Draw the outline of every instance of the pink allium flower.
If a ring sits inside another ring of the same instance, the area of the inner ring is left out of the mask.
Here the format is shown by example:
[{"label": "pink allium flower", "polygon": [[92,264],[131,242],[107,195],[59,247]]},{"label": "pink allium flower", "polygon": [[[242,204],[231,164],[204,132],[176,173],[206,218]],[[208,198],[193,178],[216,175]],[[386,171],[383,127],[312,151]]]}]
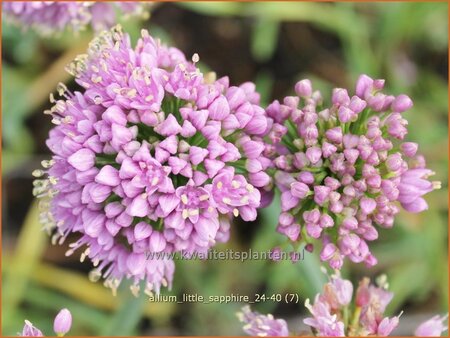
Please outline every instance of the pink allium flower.
[{"label": "pink allium flower", "polygon": [[305,307],[309,310],[313,317],[305,318],[303,321],[304,323],[312,328],[316,331],[318,336],[340,337],[345,336],[344,324],[336,315],[332,315],[331,312],[330,305],[326,302],[320,300],[320,297],[316,297],[314,304],[311,306],[309,303],[309,298],[305,303]]},{"label": "pink allium flower", "polygon": [[[57,315],[54,320],[54,331],[58,337],[62,337],[70,330],[72,322],[72,316],[69,310],[63,308]],[[25,324],[21,333],[19,333],[20,336],[29,337],[41,337],[45,335],[41,332],[38,328],[34,327],[32,323],[25,319]]]},{"label": "pink allium flower", "polygon": [[9,1],[2,4],[6,18],[26,28],[32,28],[44,35],[48,35],[61,32],[68,28],[74,31],[78,31],[85,28],[89,23],[96,31],[112,27],[117,19],[117,12],[121,12],[124,15],[144,15],[146,11],[144,5],[137,2],[107,2],[109,3],[82,1]]},{"label": "pink allium flower", "polygon": [[237,314],[239,321],[245,324],[243,328],[246,333],[251,336],[270,336],[285,337],[289,335],[289,331],[286,322],[282,319],[275,319],[271,314],[265,315],[260,314],[257,312],[252,312],[248,305],[242,308],[241,312],[238,312]]},{"label": "pink allium flower", "polygon": [[447,325],[444,325],[444,321],[448,320],[448,315],[442,316],[437,315],[420,324],[417,328],[414,333],[415,336],[422,337],[436,337],[441,336],[442,333],[448,329]]},{"label": "pink allium flower", "polygon": [[428,209],[428,205],[422,196],[441,186],[439,182],[430,182],[427,178],[434,174],[431,170],[423,168],[409,169],[401,175],[400,183],[398,186],[399,194],[398,199],[401,204],[407,211],[417,213]]},{"label": "pink allium flower", "polygon": [[[316,295],[312,305],[308,298],[304,303],[311,316],[302,321],[311,328],[312,336],[341,337],[388,336],[397,328],[402,312],[397,316],[391,317],[385,317],[384,313],[387,306],[393,298],[393,294],[387,290],[387,283],[384,275],[379,277],[377,286],[370,284],[369,278],[363,278],[354,294],[352,282],[341,278],[339,271],[330,277],[329,282],[324,285],[322,293]],[[247,334],[255,336],[288,336],[288,330],[285,322],[280,319],[275,320],[271,315],[264,315],[251,311],[246,305],[238,315],[240,321],[246,323],[244,330]],[[449,316],[436,316],[421,324],[415,331],[415,336],[439,336],[447,329],[443,323]],[[302,333],[298,336],[305,336],[308,334]]]},{"label": "pink allium flower", "polygon": [[34,327],[32,323],[27,320],[25,320],[25,324],[21,333],[20,332],[20,336],[27,337],[40,337],[44,336],[43,334],[38,328]]},{"label": "pink allium flower", "polygon": [[281,193],[281,208],[283,213],[292,215],[289,221],[280,219],[277,231],[285,235],[293,224],[302,228],[299,236],[290,239],[296,242],[310,243],[314,238],[322,241],[321,259],[328,262],[332,268],[340,269],[346,257],[354,262],[362,262],[369,266],[376,264],[377,260],[371,253],[367,243],[378,238],[377,225],[387,229],[393,227],[395,215],[399,212],[399,203],[409,212],[420,212],[428,208],[423,196],[440,186],[439,182],[431,182],[427,179],[434,173],[425,167],[423,157],[416,155],[418,144],[403,141],[407,133],[407,122],[402,113],[412,107],[412,100],[405,95],[394,96],[383,94],[384,80],[374,80],[363,74],[356,83],[356,95],[351,96],[345,88],[333,89],[332,104],[328,106],[323,104],[321,94],[317,91],[313,91],[309,80],[302,80],[296,84],[295,89],[298,97],[285,97],[282,103],[275,101],[267,107],[266,113],[273,121],[268,137],[271,143],[267,152],[273,159],[273,164],[276,169],[275,182]]},{"label": "pink allium flower", "polygon": [[354,302],[354,306],[352,305],[353,291],[353,286],[351,282],[341,278],[337,271],[336,274],[332,275],[329,282],[324,285],[322,294],[317,294],[313,305],[309,304],[309,299],[306,300],[305,305],[312,315],[312,317],[304,319],[304,323],[314,328],[317,336],[387,336],[397,327],[400,316],[389,318],[384,316],[384,312],[386,307],[392,299],[393,294],[386,290],[386,284],[379,286],[371,285],[369,278],[364,278],[360,283],[355,295]]},{"label": "pink allium flower", "polygon": [[159,291],[161,286],[171,287],[175,265],[168,255],[155,258],[147,253],[204,253],[216,243],[228,241],[231,218],[239,215],[246,221],[255,220],[262,193],[266,196],[272,179],[264,172],[272,163],[265,155],[266,145],[262,139],[269,127],[253,84],[246,83],[238,87],[229,85],[227,77],[208,83],[196,65],[199,55],[194,55],[193,62],[187,61],[179,50],[163,46],[144,31],[135,48],[131,46],[129,37],[117,28],[102,34],[92,42],[87,55],[76,60],[69,68],[82,90],[72,93],[61,87],[60,94],[64,95],[49,112],[56,126],[51,130],[47,144],[53,154],[52,160],[43,162],[46,171],[35,171],[36,176],[47,175],[45,179],[35,181],[35,195],[44,198],[42,220],[49,229],[54,229],[53,242],[63,243],[69,234],[79,234],[79,239],[70,245],[69,255],[81,247],[87,247],[81,257],[90,259],[96,267],[89,277],[94,280],[104,277],[106,285],[115,291],[124,277],[133,280],[132,291],[137,294],[141,280],[145,280],[145,292]]}]

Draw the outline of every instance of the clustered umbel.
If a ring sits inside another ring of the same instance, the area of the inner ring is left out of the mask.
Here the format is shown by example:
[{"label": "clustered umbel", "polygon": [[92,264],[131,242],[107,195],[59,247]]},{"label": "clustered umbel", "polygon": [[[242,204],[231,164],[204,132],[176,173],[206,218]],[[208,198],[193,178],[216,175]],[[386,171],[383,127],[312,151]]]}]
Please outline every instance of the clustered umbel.
[{"label": "clustered umbel", "polygon": [[[204,253],[217,242],[228,241],[231,218],[239,216],[246,221],[255,220],[260,202],[270,199],[271,178],[265,171],[272,162],[262,154],[265,149],[263,138],[270,127],[259,102],[259,97],[252,82],[230,87],[227,77],[216,80],[202,74],[196,66],[199,58],[196,53],[188,62],[181,51],[161,45],[144,30],[134,49],[131,45],[130,38],[118,27],[104,32],[92,42],[87,54],[78,58],[67,68],[82,89],[72,93],[61,84],[58,91],[62,98],[54,101],[54,107],[45,113],[51,115],[54,126],[46,143],[53,154],[52,160],[42,162],[46,170],[36,170],[33,175],[44,178],[35,180],[35,194],[43,199],[41,220],[53,234],[51,241],[61,243],[71,234],[79,234],[79,239],[71,244],[67,256],[83,247],[82,260],[88,257],[96,267],[89,276],[94,280],[104,277],[106,286],[115,291],[123,278],[132,280],[131,290],[137,295],[143,280],[146,293],[159,292],[161,286],[171,287],[174,271],[174,263],[169,254],[181,252],[185,254]],[[150,258],[149,253],[165,253],[169,255]]]},{"label": "clustered umbel", "polygon": [[279,217],[278,232],[287,236],[294,245],[306,243],[309,250],[313,250],[314,240],[321,240],[323,245],[320,255],[322,261],[327,261],[332,268],[340,269],[346,257],[355,263],[363,262],[370,267],[378,262],[370,252],[367,242],[378,239],[377,225],[383,228],[392,228],[400,204],[406,211],[417,213],[429,208],[422,195],[440,187],[440,183],[427,180],[435,173],[425,167],[425,159],[417,153],[418,147],[416,143],[405,141],[408,123],[402,114],[414,105],[407,95],[392,96],[382,93],[385,80],[375,80],[363,74],[356,83],[355,95],[350,95],[346,89],[336,88],[332,91],[331,105],[324,105],[320,91],[313,91],[310,80],[299,81],[295,86],[296,96],[285,97],[282,103],[275,101],[267,107],[266,114],[275,121],[269,134],[274,165],[276,169],[275,182],[281,193],[282,212]]},{"label": "clustered umbel", "polygon": [[289,336],[289,332],[287,324],[285,320],[281,319],[275,319],[272,314],[265,315],[255,312],[251,311],[250,306],[246,304],[241,310],[241,311],[236,314],[240,322],[245,324],[243,328],[246,333],[251,336],[258,336],[262,337],[267,336]]},{"label": "clustered umbel", "polygon": [[[337,337],[386,336],[391,334],[398,325],[401,314],[390,318],[384,315],[385,309],[392,299],[394,294],[387,290],[388,285],[385,276],[380,276],[376,285],[371,284],[369,278],[362,278],[354,295],[352,282],[342,278],[337,271],[324,286],[321,294],[317,294],[312,305],[308,298],[304,304],[312,316],[304,319],[303,323],[310,327],[311,332],[303,332],[295,333],[296,336],[319,336]],[[245,324],[243,328],[246,333],[253,336],[289,336],[289,331],[286,322],[281,319],[276,319],[271,315],[263,315],[252,311],[246,305],[238,315],[238,319]],[[419,325],[415,331],[415,335],[420,337],[433,336],[439,336],[447,329],[444,323],[448,316],[436,316]]]},{"label": "clustered umbel", "polygon": [[6,14],[5,18],[25,28],[32,28],[43,35],[50,35],[62,32],[68,28],[76,32],[85,28],[90,24],[95,31],[109,28],[115,25],[117,12],[119,12],[124,16],[146,16],[147,14],[144,4],[137,2],[104,2],[82,1],[8,1],[2,3],[3,11]]},{"label": "clustered umbel", "polygon": [[[62,337],[69,332],[72,325],[72,317],[71,312],[67,309],[61,309],[54,319],[53,328],[54,332],[58,337]],[[23,328],[21,333],[17,334],[23,337],[40,337],[44,336],[41,330],[37,328],[29,321],[25,319],[25,324]]]}]

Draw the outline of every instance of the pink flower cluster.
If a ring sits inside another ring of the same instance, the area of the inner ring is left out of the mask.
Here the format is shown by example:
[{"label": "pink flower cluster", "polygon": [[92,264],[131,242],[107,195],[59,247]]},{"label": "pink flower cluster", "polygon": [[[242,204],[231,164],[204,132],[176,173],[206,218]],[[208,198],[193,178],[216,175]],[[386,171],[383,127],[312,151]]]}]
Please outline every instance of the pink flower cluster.
[{"label": "pink flower cluster", "polygon": [[115,23],[116,19],[116,12],[119,11],[125,15],[141,15],[145,14],[144,5],[137,2],[108,2],[58,1],[7,1],[2,4],[3,10],[6,14],[6,18],[21,25],[26,28],[32,28],[44,35],[48,35],[61,32],[68,28],[74,31],[78,31],[90,24],[95,30],[99,30],[112,27]]},{"label": "pink flower cluster", "polygon": [[411,99],[405,95],[394,96],[381,93],[385,80],[374,80],[363,74],[357,81],[355,95],[342,88],[334,88],[332,95],[332,105],[326,106],[319,91],[313,91],[310,80],[299,81],[295,86],[296,96],[285,97],[282,103],[275,101],[266,108],[267,115],[275,121],[268,136],[272,147],[269,151],[274,155],[275,181],[281,193],[282,210],[277,231],[285,235],[294,243],[307,242],[310,249],[313,239],[319,239],[324,243],[320,256],[323,261],[328,261],[331,267],[340,269],[346,256],[355,263],[364,262],[368,267],[378,263],[370,251],[367,242],[379,238],[375,224],[387,229],[393,227],[395,215],[399,212],[398,201],[408,212],[421,212],[429,207],[422,196],[439,187],[440,183],[427,180],[434,173],[425,167],[423,156],[417,155],[418,144],[404,141],[407,131],[407,121],[402,114],[413,106]]},{"label": "pink flower cluster", "polygon": [[[352,303],[354,290],[351,281],[342,279],[337,272],[330,277],[330,281],[324,285],[322,293],[316,295],[313,305],[307,298],[305,306],[313,316],[304,319],[303,322],[310,327],[314,336],[341,337],[349,336],[353,337],[362,336],[389,336],[398,325],[401,314],[390,318],[384,316],[385,309],[392,299],[394,295],[388,291],[385,276],[381,277],[378,286],[371,284],[368,278],[361,279]],[[238,315],[239,320],[245,323],[244,330],[247,334],[257,336],[288,336],[289,332],[285,320],[276,319],[271,315],[262,315],[252,311],[246,305]],[[431,336],[440,336],[446,329],[443,323],[448,316],[436,316],[419,325],[414,334],[422,337]]]},{"label": "pink flower cluster", "polygon": [[261,337],[265,336],[274,337],[284,337],[289,335],[288,327],[286,321],[282,319],[275,319],[271,314],[265,315],[261,314],[257,312],[252,312],[248,305],[242,308],[241,312],[238,312],[237,315],[239,321],[245,324],[243,328],[246,333],[251,336],[257,336]]},{"label": "pink flower cluster", "polygon": [[[352,300],[353,292],[353,286],[351,282],[343,279],[337,274],[330,277],[330,281],[324,285],[322,294],[318,294],[315,299],[314,304],[310,304],[308,298],[304,304],[310,312],[312,317],[304,319],[304,323],[314,329],[319,336],[387,336],[397,327],[400,315],[390,318],[384,316],[384,312],[387,306],[393,298],[393,294],[387,291],[386,285],[375,286],[370,284],[370,280],[367,277],[360,281],[359,285],[356,291],[354,307],[349,306]],[[353,308],[353,312],[348,311]]]},{"label": "pink flower cluster", "polygon": [[161,285],[171,287],[175,265],[169,258],[149,259],[147,252],[163,252],[204,253],[217,242],[228,241],[231,219],[239,215],[246,221],[255,220],[262,195],[266,201],[271,180],[265,170],[272,162],[262,154],[265,148],[262,138],[270,128],[253,84],[246,83],[238,87],[229,85],[228,78],[209,81],[196,66],[198,55],[193,55],[193,62],[187,61],[179,50],[162,46],[144,30],[135,48],[131,47],[130,38],[117,27],[102,34],[92,42],[87,55],[75,61],[68,69],[83,91],[72,93],[61,86],[59,93],[63,96],[48,113],[56,126],[51,131],[47,144],[53,154],[53,159],[44,162],[45,171],[38,170],[33,174],[47,178],[35,180],[35,195],[44,198],[42,220],[54,232],[53,241],[61,243],[72,233],[79,234],[79,239],[70,245],[69,255],[79,248],[88,246],[80,258],[88,257],[96,267],[90,275],[92,279],[106,278],[105,284],[115,291],[123,278],[132,279],[132,292],[137,293],[144,279],[146,293],[159,292]]}]

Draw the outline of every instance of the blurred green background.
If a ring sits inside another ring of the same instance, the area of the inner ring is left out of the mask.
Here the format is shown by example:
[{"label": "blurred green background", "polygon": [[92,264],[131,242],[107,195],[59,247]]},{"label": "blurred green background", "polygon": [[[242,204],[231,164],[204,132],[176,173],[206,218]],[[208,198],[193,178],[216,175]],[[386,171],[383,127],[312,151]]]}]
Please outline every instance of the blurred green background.
[{"label": "blurred green background", "polygon": [[[255,81],[265,103],[292,93],[295,81],[307,77],[328,96],[333,86],[354,88],[354,82],[360,73],[387,80],[387,89],[394,94],[408,93],[416,105],[405,115],[409,121],[409,140],[418,142],[438,180],[443,182],[442,189],[428,195],[429,211],[416,215],[401,212],[393,229],[380,231],[381,238],[372,247],[380,263],[369,271],[358,265],[346,264],[343,273],[354,281],[365,275],[373,277],[386,272],[395,297],[388,309],[389,315],[405,310],[397,334],[410,334],[418,319],[448,311],[447,217],[448,213],[448,123],[448,35],[448,3],[235,3],[155,3],[148,21],[129,20],[122,25],[135,38],[142,27],[149,29],[150,33],[179,48],[188,56],[199,52],[202,68],[216,71],[219,76],[229,75],[233,84]],[[198,304],[148,303],[144,298],[134,299],[125,286],[116,298],[102,284],[88,282],[89,262],[79,263],[77,256],[65,257],[66,246],[52,246],[38,222],[38,211],[32,197],[32,170],[40,166],[40,161],[50,156],[44,142],[52,123],[41,112],[50,106],[48,96],[60,80],[75,89],[74,83],[62,69],[74,56],[85,51],[93,32],[87,31],[75,37],[68,32],[58,39],[41,39],[31,31],[25,32],[2,21],[2,123],[3,129],[2,174],[3,178],[2,277],[2,335],[14,335],[21,330],[25,317],[46,333],[51,334],[53,317],[61,307],[67,307],[73,312],[74,322],[71,333],[79,335],[171,335],[242,334],[241,326],[234,314],[243,304]],[[303,301],[320,290],[325,278],[316,255],[308,255],[300,263],[260,261],[189,261],[177,262],[172,294],[193,293],[204,295],[299,293],[300,304],[285,304],[268,301],[252,307],[259,311],[287,318],[293,331],[302,328],[301,318],[305,313]],[[251,223],[235,222],[229,243],[216,248],[242,250],[266,250],[283,242],[283,237],[275,233],[279,204],[275,203],[261,211],[257,221]]]}]

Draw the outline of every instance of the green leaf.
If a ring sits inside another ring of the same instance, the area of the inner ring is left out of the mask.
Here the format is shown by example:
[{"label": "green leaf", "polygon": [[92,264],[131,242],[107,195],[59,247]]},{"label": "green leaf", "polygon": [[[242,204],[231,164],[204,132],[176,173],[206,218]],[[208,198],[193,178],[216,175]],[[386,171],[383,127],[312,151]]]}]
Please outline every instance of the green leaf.
[{"label": "green leaf", "polygon": [[204,15],[219,16],[227,16],[240,15],[243,4],[236,2],[201,2],[177,2],[177,6],[183,7],[187,9]]},{"label": "green leaf", "polygon": [[145,305],[148,303],[148,297],[141,292],[138,297],[134,297],[128,289],[124,288],[122,290],[123,295],[122,303],[115,313],[108,322],[106,322],[102,331],[101,330],[101,335],[106,336],[129,336],[134,334],[138,324],[142,317]]},{"label": "green leaf", "polygon": [[265,107],[270,102],[271,98],[271,93],[273,88],[274,82],[272,75],[269,71],[265,70],[261,70],[257,75],[255,81],[256,86],[256,90],[260,93],[261,99],[261,106]]},{"label": "green leaf", "polygon": [[2,318],[4,323],[9,323],[10,317],[14,315],[17,307],[27,296],[26,294],[28,287],[30,276],[33,270],[38,263],[45,249],[47,241],[47,236],[41,229],[41,225],[39,222],[39,211],[37,201],[34,201],[30,208],[19,236],[15,252],[13,259],[9,262],[10,268],[4,282],[3,287],[2,308],[7,310],[2,312]]},{"label": "green leaf", "polygon": [[272,56],[277,46],[279,30],[280,25],[279,21],[260,18],[255,23],[252,28],[251,45],[251,51],[253,56],[257,61],[262,62],[269,60]]}]

